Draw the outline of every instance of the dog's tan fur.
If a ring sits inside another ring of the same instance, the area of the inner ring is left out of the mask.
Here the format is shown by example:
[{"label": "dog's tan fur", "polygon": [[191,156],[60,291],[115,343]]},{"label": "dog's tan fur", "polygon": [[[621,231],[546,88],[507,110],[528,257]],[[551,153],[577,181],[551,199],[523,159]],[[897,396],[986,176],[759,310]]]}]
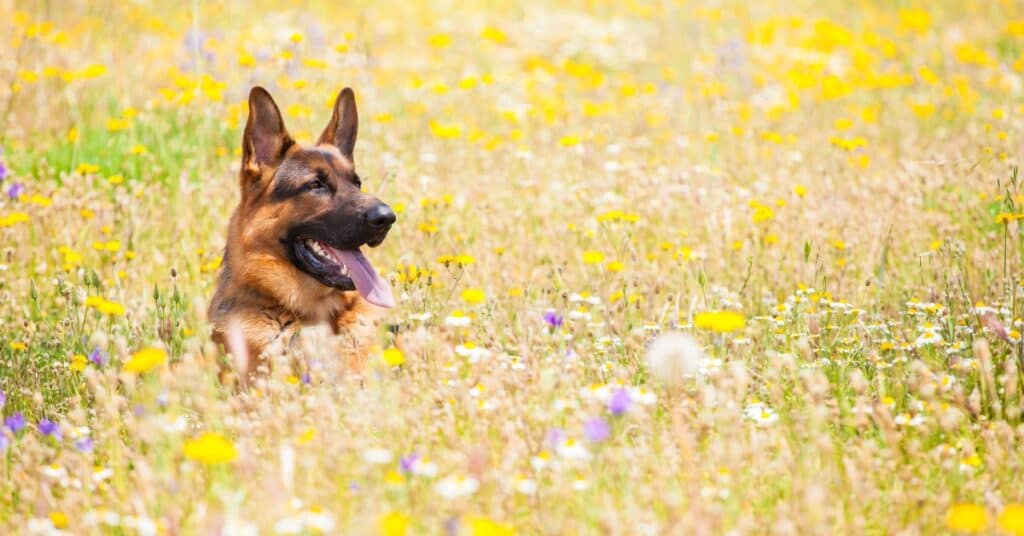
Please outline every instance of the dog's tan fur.
[{"label": "dog's tan fur", "polygon": [[[336,334],[347,333],[351,345],[346,350],[348,366],[361,368],[374,333],[372,318],[376,309],[354,291],[343,291],[327,286],[295,266],[282,243],[282,238],[291,226],[329,208],[320,201],[299,196],[275,200],[272,190],[283,178],[277,176],[285,163],[304,161],[305,168],[327,173],[336,181],[354,180],[354,164],[351,153],[357,123],[354,98],[347,88],[339,95],[331,121],[316,144],[304,146],[293,141],[284,127],[280,113],[269,94],[261,88],[254,88],[250,96],[248,121],[243,139],[243,159],[240,174],[241,199],[230,220],[223,263],[216,291],[209,305],[208,314],[213,327],[213,339],[234,355],[245,353],[246,370],[237,371],[244,378],[248,378],[260,363],[264,350],[273,345],[289,344],[297,330],[305,326],[327,324]],[[355,207],[378,201],[366,194],[351,194],[343,202]],[[352,137],[337,143],[336,135]]]}]

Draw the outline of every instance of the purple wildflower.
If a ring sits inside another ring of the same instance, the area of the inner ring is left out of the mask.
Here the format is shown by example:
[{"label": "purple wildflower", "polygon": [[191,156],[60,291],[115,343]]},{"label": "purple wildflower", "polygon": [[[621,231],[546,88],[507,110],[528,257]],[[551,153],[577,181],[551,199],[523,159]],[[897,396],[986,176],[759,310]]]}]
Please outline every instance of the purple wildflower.
[{"label": "purple wildflower", "polygon": [[87,436],[75,440],[74,445],[76,449],[80,452],[84,453],[91,452],[94,446],[93,440]]},{"label": "purple wildflower", "polygon": [[12,199],[16,199],[20,197],[24,190],[24,185],[16,182],[11,184],[7,191],[7,195]]},{"label": "purple wildflower", "polygon": [[106,357],[101,351],[98,347],[92,350],[88,357],[89,361],[98,367],[103,366],[106,362]]},{"label": "purple wildflower", "polygon": [[400,470],[405,473],[411,473],[413,470],[416,464],[420,459],[420,455],[416,453],[411,454],[400,459]]},{"label": "purple wildflower", "polygon": [[43,418],[39,422],[37,426],[40,433],[47,437],[50,437],[58,441],[62,440],[62,432],[59,424],[47,418]]},{"label": "purple wildflower", "polygon": [[543,315],[544,320],[550,327],[555,329],[560,328],[563,324],[564,318],[553,310],[546,310]]},{"label": "purple wildflower", "polygon": [[311,378],[310,374],[307,372],[302,374],[301,379],[301,383],[304,385],[310,385],[311,383]]},{"label": "purple wildflower", "polygon": [[620,416],[626,413],[632,405],[632,400],[628,389],[622,388],[613,393],[608,403],[608,408],[611,413],[616,416]]},{"label": "purple wildflower", "polygon": [[22,413],[16,412],[4,420],[4,426],[9,429],[13,433],[17,433],[24,429],[26,425],[26,421]]},{"label": "purple wildflower", "polygon": [[7,169],[5,165],[1,160],[0,162],[0,181],[2,181],[6,178],[7,174]]},{"label": "purple wildflower", "polygon": [[6,402],[6,397],[5,393],[1,390],[0,391],[0,408],[1,410],[4,406]]},{"label": "purple wildflower", "polygon": [[0,431],[0,453],[4,452],[8,448],[10,441],[1,429]]},{"label": "purple wildflower", "polygon": [[546,438],[548,443],[553,447],[558,445],[566,438],[564,431],[558,428],[554,428],[549,431]]},{"label": "purple wildflower", "polygon": [[460,524],[458,516],[452,516],[447,519],[444,523],[445,534],[449,536],[457,536],[460,532]]},{"label": "purple wildflower", "polygon": [[606,440],[610,435],[610,425],[602,418],[598,417],[587,421],[584,425],[584,435],[592,442],[597,443]]}]

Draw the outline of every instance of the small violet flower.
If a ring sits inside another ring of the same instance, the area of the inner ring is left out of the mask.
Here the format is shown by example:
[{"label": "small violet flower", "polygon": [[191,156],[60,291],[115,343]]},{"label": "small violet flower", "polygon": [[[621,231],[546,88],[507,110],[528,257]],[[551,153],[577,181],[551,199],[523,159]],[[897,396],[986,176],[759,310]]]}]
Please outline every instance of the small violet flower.
[{"label": "small violet flower", "polygon": [[547,442],[553,447],[555,447],[561,443],[566,437],[564,431],[558,428],[554,428],[549,431],[546,438]]},{"label": "small violet flower", "polygon": [[412,472],[417,462],[419,461],[420,457],[417,453],[413,453],[409,455],[401,458],[399,465],[402,472],[407,474]]},{"label": "small violet flower", "polygon": [[613,393],[608,403],[608,410],[615,416],[620,416],[626,413],[630,408],[632,404],[632,400],[629,392],[627,388],[622,388]]},{"label": "small violet flower", "polygon": [[94,446],[92,438],[86,436],[75,440],[74,445],[76,449],[80,452],[84,453],[91,452]]},{"label": "small violet flower", "polygon": [[106,362],[106,357],[101,350],[97,347],[92,350],[88,357],[89,361],[98,367],[103,366]]},{"label": "small violet flower", "polygon": [[563,324],[564,318],[553,310],[546,310],[543,315],[544,320],[547,325],[554,329],[560,328]]},{"label": "small violet flower", "polygon": [[592,442],[597,443],[606,440],[610,435],[610,427],[607,421],[599,417],[587,421],[584,425],[584,435]]},{"label": "small violet flower", "polygon": [[24,185],[18,182],[11,184],[7,191],[8,197],[12,199],[16,199],[20,197],[24,190]]},{"label": "small violet flower", "polygon": [[62,440],[62,432],[59,424],[47,418],[43,418],[39,422],[37,426],[40,433],[46,437],[50,437],[58,441]]},{"label": "small violet flower", "polygon": [[24,429],[26,425],[26,421],[23,415],[19,411],[8,417],[4,421],[4,426],[9,429],[13,433],[17,433]]}]

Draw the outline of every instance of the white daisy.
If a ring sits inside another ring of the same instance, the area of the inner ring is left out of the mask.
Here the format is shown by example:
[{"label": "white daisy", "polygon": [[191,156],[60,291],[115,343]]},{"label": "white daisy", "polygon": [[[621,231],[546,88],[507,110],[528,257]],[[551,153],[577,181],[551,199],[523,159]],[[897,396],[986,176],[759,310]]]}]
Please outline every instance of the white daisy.
[{"label": "white daisy", "polygon": [[473,476],[451,475],[439,481],[435,486],[435,491],[443,497],[450,500],[468,496],[474,494],[479,488],[479,483]]}]

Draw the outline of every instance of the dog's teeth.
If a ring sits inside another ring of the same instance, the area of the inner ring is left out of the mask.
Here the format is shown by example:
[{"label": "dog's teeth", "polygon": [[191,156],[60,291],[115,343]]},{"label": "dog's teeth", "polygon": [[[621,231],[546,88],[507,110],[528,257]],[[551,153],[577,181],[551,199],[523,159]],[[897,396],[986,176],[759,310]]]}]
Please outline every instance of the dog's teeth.
[{"label": "dog's teeth", "polygon": [[306,246],[315,253],[321,256],[326,256],[326,253],[320,245],[315,241],[308,239],[305,242]]}]

